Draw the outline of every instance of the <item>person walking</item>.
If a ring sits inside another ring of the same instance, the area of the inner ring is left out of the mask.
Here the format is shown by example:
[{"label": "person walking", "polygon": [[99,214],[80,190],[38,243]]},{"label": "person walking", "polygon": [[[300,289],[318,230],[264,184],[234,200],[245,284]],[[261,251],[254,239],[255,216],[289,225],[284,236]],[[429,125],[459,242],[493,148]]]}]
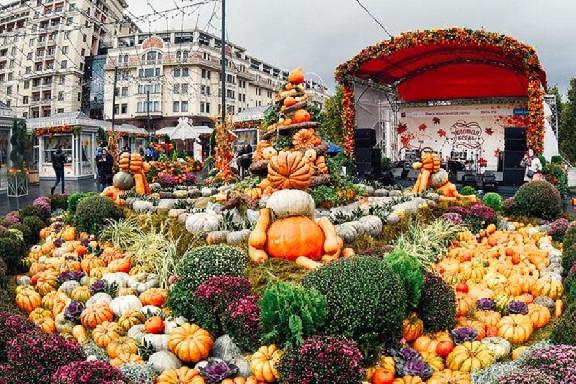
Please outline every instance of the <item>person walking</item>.
[{"label": "person walking", "polygon": [[56,177],[56,181],[54,185],[51,189],[51,195],[53,195],[57,186],[61,181],[61,190],[63,195],[65,192],[64,171],[64,167],[66,160],[66,156],[63,152],[61,146],[59,145],[56,150],[52,155],[52,165],[55,172]]},{"label": "person walking", "polygon": [[534,152],[532,148],[529,148],[527,152],[522,159],[520,165],[525,168],[525,172],[524,181],[529,182],[533,180],[541,180],[542,164],[538,157],[534,155]]},{"label": "person walking", "polygon": [[103,155],[104,151],[104,149],[99,147],[97,150],[96,156],[95,160],[97,168],[97,179],[98,189],[97,187],[98,192],[102,192],[105,187],[105,169],[104,171],[106,160],[106,156]]},{"label": "person walking", "polygon": [[105,147],[103,150],[102,156],[105,158],[105,162],[103,166],[104,178],[105,183],[104,184],[105,187],[110,186],[113,184],[113,177],[114,173],[113,169],[114,165],[114,161],[113,157],[108,151]]}]

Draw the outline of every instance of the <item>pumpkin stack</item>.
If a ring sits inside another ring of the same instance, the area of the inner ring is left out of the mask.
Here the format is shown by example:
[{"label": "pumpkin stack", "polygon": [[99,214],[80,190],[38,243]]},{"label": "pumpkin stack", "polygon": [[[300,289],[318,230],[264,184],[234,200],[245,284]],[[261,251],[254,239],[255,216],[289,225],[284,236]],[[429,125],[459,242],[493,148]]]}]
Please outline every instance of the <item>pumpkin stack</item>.
[{"label": "pumpkin stack", "polygon": [[150,168],[149,164],[145,162],[140,154],[131,154],[125,151],[120,157],[118,164],[120,170],[113,176],[113,185],[104,189],[102,195],[110,198],[118,205],[123,205],[126,203],[122,198],[123,193],[135,186],[136,193],[143,195],[151,193],[145,174]]},{"label": "pumpkin stack", "polygon": [[319,123],[314,121],[311,111],[313,107],[305,90],[304,77],[301,67],[289,72],[288,81],[277,93],[274,105],[270,107],[267,113],[279,116],[276,121],[271,121],[261,136],[262,140],[258,144],[253,157],[254,161],[250,169],[252,173],[266,177],[258,188],[247,192],[252,197],[259,197],[263,194],[268,195],[277,190],[290,189],[296,189],[305,190],[310,187],[328,183],[330,180],[328,168],[325,161],[325,155],[328,149],[328,145],[322,141],[316,130]]}]

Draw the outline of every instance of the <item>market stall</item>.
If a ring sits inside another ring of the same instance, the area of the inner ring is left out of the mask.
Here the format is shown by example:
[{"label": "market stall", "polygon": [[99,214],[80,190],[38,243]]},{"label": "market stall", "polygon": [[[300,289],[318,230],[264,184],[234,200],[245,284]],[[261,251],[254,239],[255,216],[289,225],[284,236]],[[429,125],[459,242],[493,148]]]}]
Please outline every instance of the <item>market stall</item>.
[{"label": "market stall", "polygon": [[163,128],[155,132],[156,137],[169,137],[172,141],[176,142],[176,149],[193,154],[194,160],[201,161],[209,154],[209,140],[212,133],[213,129],[207,126],[191,126],[188,117],[183,117],[178,119],[178,125],[175,127],[169,127]]},{"label": "market stall", "polygon": [[544,153],[544,90],[546,86],[546,77],[534,48],[502,34],[458,28],[409,32],[367,48],[337,68],[336,79],[344,85],[345,152],[352,153],[355,149],[355,128],[375,129],[378,145],[392,159],[409,161],[419,157],[420,149],[429,148],[441,155],[443,160],[449,159],[461,163],[473,171],[487,170],[498,172],[505,179],[509,174],[511,183],[521,175],[520,160],[527,148],[532,148],[537,153]]},{"label": "market stall", "polygon": [[[60,147],[66,156],[65,173],[65,178],[77,179],[94,177],[96,170],[94,162],[97,145],[97,134],[100,127],[109,132],[112,128],[110,122],[91,119],[81,112],[56,114],[50,117],[27,119],[27,126],[29,133],[34,135],[37,141],[34,150],[40,178],[45,179],[54,179],[55,175],[51,161],[52,154]],[[132,137],[137,134],[145,134],[144,130],[129,125],[115,126],[115,130],[123,138]]]},{"label": "market stall", "polygon": [[256,145],[259,140],[259,128],[261,125],[264,118],[264,115],[269,106],[257,106],[259,107],[248,108],[238,113],[233,116],[233,126],[234,132],[237,136],[234,142],[235,152],[238,152],[243,145],[248,144],[253,148],[256,148]]},{"label": "market stall", "polygon": [[15,113],[3,103],[0,102],[0,193],[5,193],[7,186],[7,172],[9,165],[10,142],[11,130],[15,116]]}]

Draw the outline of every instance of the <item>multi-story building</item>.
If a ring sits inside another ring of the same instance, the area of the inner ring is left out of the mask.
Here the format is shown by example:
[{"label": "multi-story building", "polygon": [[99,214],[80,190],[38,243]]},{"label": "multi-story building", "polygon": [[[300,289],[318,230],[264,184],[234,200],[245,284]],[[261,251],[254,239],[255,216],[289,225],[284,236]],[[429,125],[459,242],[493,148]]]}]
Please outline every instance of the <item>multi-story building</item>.
[{"label": "multi-story building", "polygon": [[[165,127],[176,126],[180,117],[187,117],[196,125],[212,125],[211,118],[220,115],[221,105],[220,68],[221,62],[221,41],[218,37],[199,30],[169,31],[155,34],[139,33],[120,35],[114,40],[113,47],[108,50],[105,68],[104,95],[104,119],[112,119],[113,109],[117,121],[155,130]],[[265,106],[272,103],[275,92],[282,83],[287,80],[288,72],[247,54],[246,49],[235,44],[226,42],[226,85],[225,89],[227,113],[232,115],[251,107]],[[314,81],[308,81],[307,86],[313,100],[321,104],[327,96],[327,88]],[[116,89],[113,85],[116,72],[117,76]]]},{"label": "multi-story building", "polygon": [[122,14],[128,4],[123,0],[18,0],[0,7],[0,100],[6,103],[19,117],[28,118],[49,116],[59,113],[80,111],[81,106],[86,58],[97,54],[102,45],[111,40],[112,36],[119,33],[130,33],[138,29],[136,25]]}]

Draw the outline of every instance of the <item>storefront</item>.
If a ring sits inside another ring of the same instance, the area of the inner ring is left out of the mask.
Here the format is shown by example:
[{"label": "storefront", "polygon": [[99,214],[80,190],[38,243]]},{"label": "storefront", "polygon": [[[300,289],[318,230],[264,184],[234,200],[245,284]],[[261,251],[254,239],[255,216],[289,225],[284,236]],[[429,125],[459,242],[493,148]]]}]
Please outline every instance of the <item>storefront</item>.
[{"label": "storefront", "polygon": [[234,143],[234,151],[237,153],[243,145],[250,145],[254,150],[259,139],[259,128],[264,118],[264,114],[268,106],[261,106],[247,109],[233,116],[233,122],[234,132],[236,136]]},{"label": "storefront", "polygon": [[[91,119],[82,113],[64,113],[48,117],[36,118],[27,120],[27,129],[36,139],[34,147],[34,157],[37,161],[37,166],[40,179],[55,179],[55,174],[51,160],[54,152],[60,147],[66,156],[65,171],[65,177],[74,180],[85,178],[93,178],[96,173],[95,158],[96,154],[98,129],[102,128],[106,131],[111,130],[110,122]],[[146,131],[127,125],[123,125],[114,129],[124,138],[131,137],[130,135],[142,134]]]},{"label": "storefront", "polygon": [[15,113],[3,103],[0,102],[0,194],[6,193],[7,187],[7,174],[9,166],[10,143],[11,131],[13,123],[15,117]]}]

